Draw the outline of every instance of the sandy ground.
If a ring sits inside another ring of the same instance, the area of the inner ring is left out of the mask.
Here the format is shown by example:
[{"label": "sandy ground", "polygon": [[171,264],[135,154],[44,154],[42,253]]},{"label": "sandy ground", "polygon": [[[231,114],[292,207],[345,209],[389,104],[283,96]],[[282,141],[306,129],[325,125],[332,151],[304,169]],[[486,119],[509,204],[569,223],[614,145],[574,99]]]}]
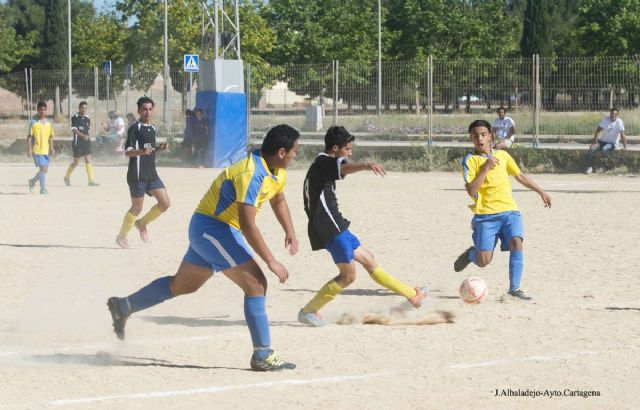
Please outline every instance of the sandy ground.
[{"label": "sandy ground", "polygon": [[[0,291],[0,408],[174,409],[178,408],[439,409],[473,408],[478,409],[546,408],[637,409],[637,381],[640,376],[640,313],[637,246],[640,215],[636,210],[640,178],[569,175],[537,175],[533,177],[554,197],[553,209],[544,209],[538,195],[519,188],[514,192],[526,222],[524,287],[536,300],[527,303],[504,295],[508,281],[508,254],[497,254],[492,264],[483,270],[471,265],[463,274],[453,273],[452,262],[470,243],[470,212],[458,173],[392,173],[383,179],[364,172],[339,183],[338,192],[343,212],[352,222],[352,229],[388,271],[412,285],[426,284],[433,292],[425,307],[410,312],[402,320],[428,322],[438,318],[437,310],[455,314],[453,323],[426,325],[336,325],[345,313],[357,320],[370,313],[386,316],[404,300],[379,288],[362,269],[356,282],[322,311],[333,324],[326,328],[307,328],[296,321],[297,310],[336,272],[328,253],[309,251],[301,191],[304,171],[291,171],[287,193],[301,248],[294,258],[285,254],[282,233],[268,205],[257,221],[272,249],[293,275],[284,286],[269,272],[268,304],[274,349],[299,366],[295,370],[267,374],[248,371],[251,343],[244,322],[241,291],[218,273],[196,294],[180,297],[133,316],[127,324],[127,341],[119,342],[114,336],[105,302],[110,295],[127,295],[157,277],[174,273],[187,247],[186,229],[190,215],[218,170],[159,169],[173,203],[171,209],[149,227],[152,242],[144,245],[132,231],[131,250],[118,249],[113,242],[129,202],[124,166],[96,166],[95,175],[101,187],[87,188],[84,167],[77,168],[69,188],[61,182],[69,160],[55,159],[48,175],[50,195],[30,194],[25,182],[35,171],[29,164],[0,164],[0,249],[2,284]],[[456,291],[463,277],[479,274],[489,284],[490,294],[480,305],[463,305]],[[566,395],[574,391],[599,393],[598,398]]]}]

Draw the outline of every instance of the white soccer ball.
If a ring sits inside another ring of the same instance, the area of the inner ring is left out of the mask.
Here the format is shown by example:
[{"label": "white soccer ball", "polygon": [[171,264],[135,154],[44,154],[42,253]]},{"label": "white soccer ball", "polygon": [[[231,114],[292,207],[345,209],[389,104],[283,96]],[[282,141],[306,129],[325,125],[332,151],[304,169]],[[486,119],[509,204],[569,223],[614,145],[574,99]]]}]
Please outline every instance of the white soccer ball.
[{"label": "white soccer ball", "polygon": [[488,293],[488,288],[486,282],[482,279],[478,277],[469,277],[462,282],[459,290],[460,296],[465,303],[470,304],[475,304],[481,302],[485,298]]}]

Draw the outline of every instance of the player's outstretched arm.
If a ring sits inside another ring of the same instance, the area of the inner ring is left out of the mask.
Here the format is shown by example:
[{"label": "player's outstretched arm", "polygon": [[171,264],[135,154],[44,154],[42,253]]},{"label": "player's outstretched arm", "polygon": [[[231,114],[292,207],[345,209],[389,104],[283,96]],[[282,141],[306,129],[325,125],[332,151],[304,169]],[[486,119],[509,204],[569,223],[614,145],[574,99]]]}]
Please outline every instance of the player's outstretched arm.
[{"label": "player's outstretched arm", "polygon": [[549,207],[550,208],[552,204],[550,196],[530,178],[530,177],[523,173],[522,173],[515,177],[515,178],[519,183],[531,190],[535,191],[540,195],[545,207]]},{"label": "player's outstretched arm", "polygon": [[272,208],[275,214],[277,219],[285,232],[285,248],[289,248],[289,254],[292,256],[296,254],[298,250],[298,242],[292,222],[291,215],[284,193],[280,193],[271,199],[270,202]]},{"label": "player's outstretched arm", "polygon": [[252,248],[267,265],[270,270],[279,278],[280,283],[285,283],[289,275],[286,267],[276,260],[266,244],[255,222],[256,210],[253,205],[237,202],[238,213],[241,230],[247,241]]},{"label": "player's outstretched arm", "polygon": [[343,163],[340,167],[340,171],[342,175],[346,175],[365,170],[370,170],[374,172],[374,174],[384,177],[386,175],[386,171],[384,170],[383,166],[377,163],[354,163],[349,162]]}]

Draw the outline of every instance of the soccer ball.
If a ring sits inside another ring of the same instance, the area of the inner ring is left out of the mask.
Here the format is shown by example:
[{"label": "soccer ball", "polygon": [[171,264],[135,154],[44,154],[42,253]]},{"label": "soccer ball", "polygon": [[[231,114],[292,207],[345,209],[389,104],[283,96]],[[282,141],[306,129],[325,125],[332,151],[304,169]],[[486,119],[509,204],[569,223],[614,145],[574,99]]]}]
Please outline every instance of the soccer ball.
[{"label": "soccer ball", "polygon": [[478,277],[469,277],[462,282],[459,290],[460,296],[465,303],[470,304],[475,304],[481,302],[485,298],[488,293],[488,288],[486,282],[482,279]]}]

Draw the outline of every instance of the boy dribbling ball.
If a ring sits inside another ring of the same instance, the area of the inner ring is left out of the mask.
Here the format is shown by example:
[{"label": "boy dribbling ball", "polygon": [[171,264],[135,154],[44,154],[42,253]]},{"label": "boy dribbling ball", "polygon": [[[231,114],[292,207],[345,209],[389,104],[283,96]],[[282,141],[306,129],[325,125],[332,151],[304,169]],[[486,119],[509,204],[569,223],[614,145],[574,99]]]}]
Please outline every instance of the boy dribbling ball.
[{"label": "boy dribbling ball", "polygon": [[506,151],[493,149],[493,137],[490,124],[484,120],[476,120],[469,125],[470,138],[474,145],[474,152],[466,155],[463,160],[463,175],[466,190],[474,203],[469,206],[474,214],[472,221],[472,239],[474,245],[462,253],[454,263],[454,270],[459,273],[472,262],[480,267],[486,267],[491,261],[498,238],[501,242],[501,251],[510,251],[509,272],[509,287],[508,294],[516,298],[526,300],[533,299],[520,288],[524,264],[523,249],[524,229],[521,215],[512,196],[512,189],[509,177],[513,176],[519,183],[540,195],[545,207],[551,207],[551,197],[529,177],[522,173],[515,161]]}]

